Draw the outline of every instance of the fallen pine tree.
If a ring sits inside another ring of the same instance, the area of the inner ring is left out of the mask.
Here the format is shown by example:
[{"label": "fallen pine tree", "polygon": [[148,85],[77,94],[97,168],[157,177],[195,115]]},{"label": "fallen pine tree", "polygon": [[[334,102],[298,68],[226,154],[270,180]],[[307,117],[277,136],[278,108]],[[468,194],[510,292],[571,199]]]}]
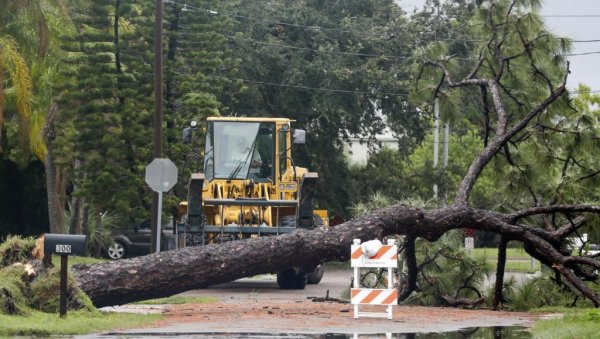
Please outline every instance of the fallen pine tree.
[{"label": "fallen pine tree", "polygon": [[[594,259],[560,253],[561,239],[579,225],[553,231],[519,225],[517,221],[523,216],[549,211],[545,208],[529,209],[515,214],[503,214],[461,206],[457,206],[428,211],[402,206],[392,206],[334,227],[309,231],[301,230],[285,235],[244,240],[157,253],[142,257],[92,265],[80,265],[73,268],[77,285],[89,296],[96,306],[112,305],[171,295],[258,274],[275,272],[292,266],[301,267],[311,267],[319,263],[336,260],[348,260],[353,239],[380,239],[386,235],[403,234],[434,241],[447,231],[468,225],[472,228],[499,233],[506,237],[523,242],[530,253],[543,263],[557,270],[578,290],[597,305],[600,305],[600,297],[583,283],[576,273],[586,266],[592,269],[600,268],[600,262]],[[588,206],[553,206],[552,211],[599,212],[600,208]]]}]

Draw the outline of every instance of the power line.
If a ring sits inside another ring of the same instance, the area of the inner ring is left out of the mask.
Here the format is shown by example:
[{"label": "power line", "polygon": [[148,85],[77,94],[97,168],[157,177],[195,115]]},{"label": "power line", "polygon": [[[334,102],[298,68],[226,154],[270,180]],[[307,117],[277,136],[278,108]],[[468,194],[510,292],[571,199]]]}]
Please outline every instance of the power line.
[{"label": "power line", "polygon": [[[253,84],[280,87],[300,89],[329,92],[352,94],[361,94],[382,95],[402,97],[408,98],[409,94],[405,93],[380,92],[376,91],[351,90],[322,87],[314,87],[302,85],[296,85],[263,81],[214,75],[203,74],[204,77],[226,79],[232,81],[240,81]],[[595,94],[600,93],[600,89],[596,90],[592,90],[583,92],[575,91],[568,91],[568,94],[572,95],[591,94]],[[120,82],[121,85],[131,85],[148,84],[148,81],[133,81],[129,80],[125,82]],[[179,75],[189,75],[178,72],[175,72]]]},{"label": "power line", "polygon": [[408,97],[410,95],[406,93],[398,93],[384,92],[370,91],[354,90],[338,89],[319,87],[315,87],[300,85],[294,85],[261,81],[239,78],[235,78],[223,76],[207,75],[203,75],[207,77],[227,79],[233,81],[241,81],[246,83],[250,83],[264,85],[301,89],[331,92],[353,94],[362,94],[383,95],[404,97]]},{"label": "power line", "polygon": [[564,56],[582,56],[587,55],[600,54],[600,51],[594,51],[592,52],[586,52],[578,53],[564,54]]},{"label": "power line", "polygon": [[[346,52],[342,51],[330,50],[316,49],[314,48],[297,46],[260,41],[252,39],[242,38],[234,36],[226,36],[228,39],[260,45],[264,45],[283,48],[302,50],[309,51],[313,51],[317,53],[338,54],[352,56],[364,57],[406,59],[410,59],[414,56],[383,54],[361,53]],[[193,45],[200,44],[204,44],[212,42],[208,40],[200,41],[181,40],[180,43]],[[477,60],[476,58],[460,57],[453,57],[454,60]],[[180,34],[191,34],[193,33],[177,32]],[[191,50],[186,48],[178,48],[181,50]]]},{"label": "power line", "polygon": [[[278,25],[294,27],[312,30],[329,31],[343,33],[352,33],[360,35],[368,35],[380,37],[383,33],[372,33],[361,30],[357,30],[325,27],[316,25],[308,25],[278,20],[272,20],[256,17],[240,15],[230,11],[224,11],[224,13],[229,13],[233,18],[246,20],[249,21],[255,21]],[[216,11],[204,9],[178,2],[169,0],[164,0],[164,2],[173,3],[182,6],[182,11],[187,12],[201,13],[217,15],[222,14]],[[421,36],[426,34],[431,36],[435,36],[437,32],[421,32]],[[400,32],[392,32],[396,35],[400,34],[401,35],[410,36],[410,33]],[[464,39],[452,38],[448,38],[445,40],[450,41],[459,40],[464,41]],[[469,41],[477,42],[481,40],[471,40]],[[178,26],[182,28],[186,26]]]},{"label": "power line", "polygon": [[[396,58],[397,59],[408,59],[415,58],[412,56],[390,55],[382,54],[358,53],[346,52],[342,51],[326,50],[282,44],[273,43],[231,36],[224,36],[231,40],[246,42],[254,44],[271,46],[283,48],[311,51],[319,53],[337,54],[353,56],[366,57]],[[592,52],[576,53],[562,54],[558,56],[579,56],[595,54],[600,54],[600,51],[596,51]],[[471,57],[450,57],[451,59],[456,60],[473,61],[479,59]],[[212,41],[185,41],[184,39],[183,44],[206,44]],[[191,50],[193,49],[179,48],[181,50]],[[186,34],[185,32],[181,32],[178,34]],[[592,40],[588,40],[587,42],[592,42]],[[600,42],[600,40],[596,41]]]},{"label": "power line", "polygon": [[600,14],[574,14],[570,15],[542,15],[542,17],[551,18],[600,18]]},{"label": "power line", "polygon": [[238,41],[248,42],[254,44],[264,45],[285,48],[296,49],[301,50],[312,51],[322,53],[340,54],[345,55],[367,57],[395,58],[402,59],[409,59],[413,57],[411,56],[385,55],[383,54],[358,53],[328,50],[315,49],[307,47],[303,47],[281,44],[258,41],[257,40],[240,38],[233,36],[226,36],[230,39]]},{"label": "power line", "polygon": [[[235,18],[253,21],[257,21],[285,26],[295,27],[314,30],[329,31],[344,33],[358,33],[362,35],[371,35],[380,36],[381,34],[354,30],[317,26],[319,25],[307,25],[277,20],[272,20],[261,18],[241,15],[228,11],[224,12],[231,14]],[[175,1],[168,0],[164,0],[164,2],[176,4],[182,6],[182,10],[186,12],[205,13],[215,15],[221,14],[215,10],[204,9]],[[541,17],[553,18],[591,18],[600,17],[600,15],[591,14],[583,14],[579,15],[575,14],[576,15],[541,15]],[[458,40],[476,42],[481,42],[484,40],[451,38],[447,38],[445,39],[436,39],[436,41],[453,41]],[[600,40],[574,40],[571,42],[579,43],[600,42]],[[420,34],[436,35],[436,32],[425,32]],[[401,32],[394,32],[395,35]]]}]

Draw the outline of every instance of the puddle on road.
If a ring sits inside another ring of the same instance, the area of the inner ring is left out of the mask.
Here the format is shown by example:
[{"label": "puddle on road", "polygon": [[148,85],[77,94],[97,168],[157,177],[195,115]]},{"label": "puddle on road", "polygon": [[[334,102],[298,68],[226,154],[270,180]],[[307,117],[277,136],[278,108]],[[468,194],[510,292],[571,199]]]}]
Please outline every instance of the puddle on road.
[{"label": "puddle on road", "polygon": [[470,328],[457,331],[433,333],[391,333],[369,334],[341,334],[337,333],[315,334],[288,334],[280,333],[276,334],[268,333],[171,333],[124,333],[100,335],[95,338],[150,338],[154,339],[161,338],[171,338],[175,337],[196,338],[239,339],[245,338],[256,339],[381,339],[470,339],[510,339],[532,338],[531,334],[523,327],[514,327],[498,327]]}]

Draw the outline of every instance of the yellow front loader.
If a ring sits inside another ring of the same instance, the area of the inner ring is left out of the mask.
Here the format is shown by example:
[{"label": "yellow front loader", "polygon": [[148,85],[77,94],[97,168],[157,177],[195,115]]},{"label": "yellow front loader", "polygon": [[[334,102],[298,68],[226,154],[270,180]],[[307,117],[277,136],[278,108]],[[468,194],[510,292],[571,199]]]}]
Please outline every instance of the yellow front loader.
[{"label": "yellow front loader", "polygon": [[[306,134],[304,130],[292,129],[291,120],[283,118],[257,118],[213,117],[207,119],[205,149],[203,163],[204,173],[192,173],[188,189],[188,201],[180,203],[180,212],[182,216],[181,228],[187,239],[186,244],[202,245],[269,235],[285,234],[300,228],[324,227],[328,225],[327,210],[313,210],[312,199],[318,175],[294,164],[292,153],[293,144],[304,144]],[[323,266],[313,268],[292,268],[276,273],[279,287],[289,289],[303,289],[306,283],[319,283],[323,274]],[[184,129],[184,142],[191,142],[193,127]]]}]

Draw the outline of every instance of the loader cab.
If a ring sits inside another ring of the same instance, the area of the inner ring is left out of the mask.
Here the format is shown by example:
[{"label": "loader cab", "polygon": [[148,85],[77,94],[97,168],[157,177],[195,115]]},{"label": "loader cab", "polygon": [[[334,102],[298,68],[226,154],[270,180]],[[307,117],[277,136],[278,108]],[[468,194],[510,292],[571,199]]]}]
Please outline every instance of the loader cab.
[{"label": "loader cab", "polygon": [[204,169],[206,180],[223,179],[228,181],[235,180],[245,180],[250,179],[258,183],[270,183],[274,182],[275,144],[275,122],[227,121],[208,121],[205,146]]}]

